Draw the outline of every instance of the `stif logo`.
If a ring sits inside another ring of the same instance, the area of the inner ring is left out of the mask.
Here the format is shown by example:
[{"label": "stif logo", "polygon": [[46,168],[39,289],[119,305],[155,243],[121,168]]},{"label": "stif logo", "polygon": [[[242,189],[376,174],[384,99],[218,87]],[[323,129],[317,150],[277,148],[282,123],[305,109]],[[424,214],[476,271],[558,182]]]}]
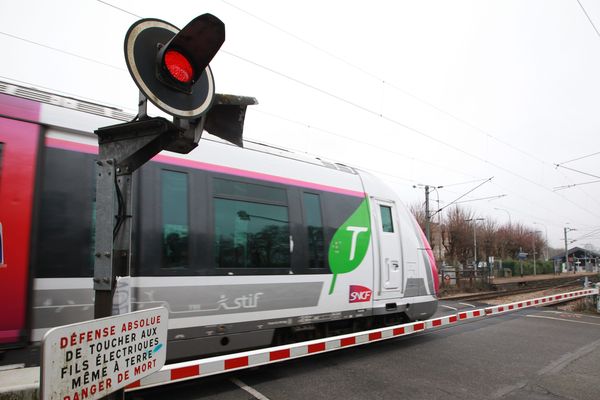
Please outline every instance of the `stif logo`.
[{"label": "stif logo", "polygon": [[372,293],[370,288],[358,285],[351,285],[349,288],[349,303],[366,302],[370,301]]}]

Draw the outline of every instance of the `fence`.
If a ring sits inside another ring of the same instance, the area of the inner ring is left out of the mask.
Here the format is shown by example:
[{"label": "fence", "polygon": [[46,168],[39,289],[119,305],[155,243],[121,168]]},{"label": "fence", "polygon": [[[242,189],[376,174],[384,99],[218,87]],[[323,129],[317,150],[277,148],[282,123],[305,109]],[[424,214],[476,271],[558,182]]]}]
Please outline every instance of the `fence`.
[{"label": "fence", "polygon": [[441,274],[440,285],[442,289],[450,287],[453,287],[460,290],[483,289],[489,288],[494,276],[492,272],[487,268],[476,268],[461,269],[457,267],[445,267],[440,270]]}]

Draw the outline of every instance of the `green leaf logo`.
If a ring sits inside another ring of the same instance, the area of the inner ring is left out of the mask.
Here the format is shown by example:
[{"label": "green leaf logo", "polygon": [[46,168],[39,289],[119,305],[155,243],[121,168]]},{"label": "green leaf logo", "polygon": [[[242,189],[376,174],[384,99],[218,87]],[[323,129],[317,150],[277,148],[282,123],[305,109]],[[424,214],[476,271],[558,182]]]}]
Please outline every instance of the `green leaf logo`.
[{"label": "green leaf logo", "polygon": [[337,275],[350,272],[357,268],[361,263],[367,252],[371,236],[369,207],[367,199],[364,199],[359,206],[349,218],[338,228],[333,237],[329,249],[328,258],[331,271],[333,272],[333,276],[329,292],[330,295],[334,292]]}]

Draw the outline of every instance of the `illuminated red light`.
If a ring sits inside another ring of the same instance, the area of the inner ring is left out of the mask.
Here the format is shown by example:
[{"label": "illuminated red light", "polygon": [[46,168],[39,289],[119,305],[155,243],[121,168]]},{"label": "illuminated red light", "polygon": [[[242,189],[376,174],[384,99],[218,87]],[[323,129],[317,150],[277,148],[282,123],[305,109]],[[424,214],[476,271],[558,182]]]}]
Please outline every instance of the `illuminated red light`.
[{"label": "illuminated red light", "polygon": [[192,80],[193,72],[193,68],[191,64],[187,58],[182,54],[177,51],[173,50],[169,50],[165,53],[164,60],[165,65],[172,77],[180,82],[184,83],[188,83]]}]

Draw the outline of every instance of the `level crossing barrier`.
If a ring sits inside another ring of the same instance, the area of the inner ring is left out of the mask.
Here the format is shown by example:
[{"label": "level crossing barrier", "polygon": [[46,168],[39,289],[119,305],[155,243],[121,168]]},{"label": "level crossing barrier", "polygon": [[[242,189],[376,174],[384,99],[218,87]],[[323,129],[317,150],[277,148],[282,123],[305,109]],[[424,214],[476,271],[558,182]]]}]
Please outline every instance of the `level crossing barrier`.
[{"label": "level crossing barrier", "polygon": [[366,331],[280,346],[183,362],[164,366],[160,371],[139,380],[128,386],[125,390],[130,391],[224,373],[313,355],[398,337],[406,336],[441,327],[479,318],[491,317],[532,307],[549,305],[594,295],[599,296],[599,288],[595,287],[562,294],[558,294],[506,304],[459,312],[456,314],[428,320],[409,323]]}]

